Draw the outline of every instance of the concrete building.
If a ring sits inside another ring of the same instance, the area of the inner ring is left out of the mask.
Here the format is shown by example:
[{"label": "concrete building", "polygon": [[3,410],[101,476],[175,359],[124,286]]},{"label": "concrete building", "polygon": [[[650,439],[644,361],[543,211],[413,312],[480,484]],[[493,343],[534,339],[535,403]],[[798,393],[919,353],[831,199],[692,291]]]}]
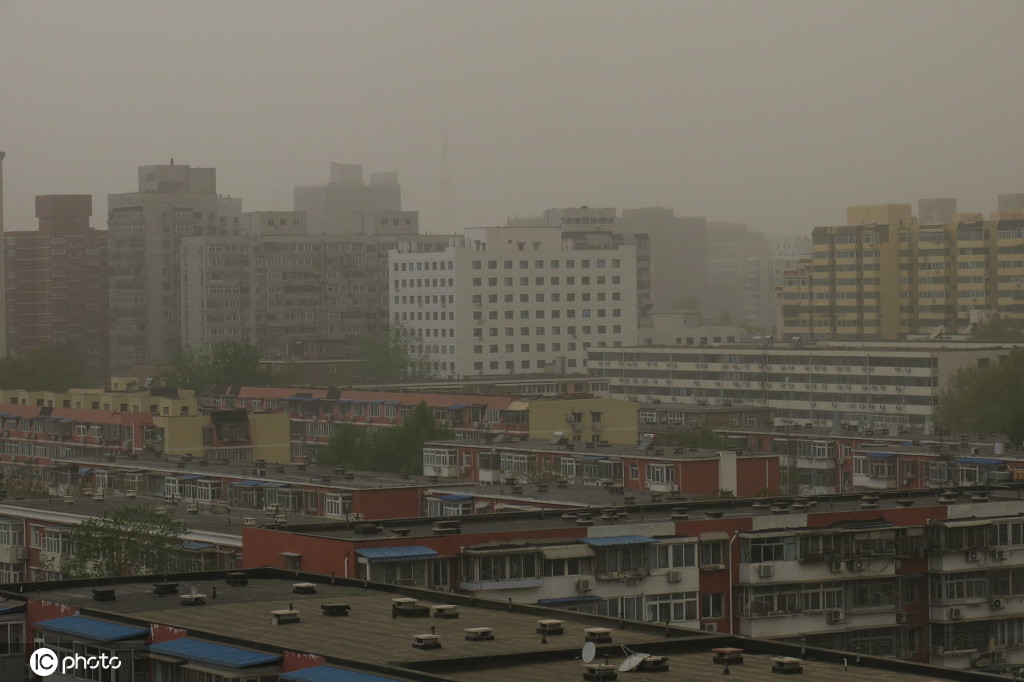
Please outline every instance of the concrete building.
[{"label": "concrete building", "polygon": [[391,320],[408,325],[421,340],[415,351],[428,355],[441,378],[531,372],[572,373],[584,371],[587,348],[636,344],[637,332],[637,248],[629,239],[610,231],[570,232],[558,227],[484,227],[470,228],[441,252],[424,253],[405,248],[390,252],[389,281]]},{"label": "concrete building", "polygon": [[701,312],[706,319],[714,321],[726,318],[733,324],[749,327],[767,329],[772,326],[774,319],[773,291],[774,287],[773,247],[763,234],[749,229],[746,225],[735,223],[709,222],[707,226],[707,258],[705,287],[701,302]]},{"label": "concrete building", "polygon": [[109,335],[108,299],[107,232],[90,228],[89,223],[92,212],[92,197],[88,195],[47,195],[36,197],[36,213],[39,223],[39,231],[9,231],[5,233],[4,269],[6,273],[6,347],[9,354],[22,355],[48,343],[67,343],[81,353],[87,373],[98,382],[108,377]]},{"label": "concrete building", "polygon": [[990,344],[962,344],[958,346],[924,342],[900,345],[884,344],[843,345],[839,344],[789,348],[752,348],[748,347],[697,349],[643,347],[614,349],[590,349],[588,367],[592,376],[610,378],[611,395],[638,401],[704,405],[762,405],[774,408],[776,419],[789,419],[825,426],[847,423],[881,429],[883,425],[931,433],[934,407],[938,397],[957,368],[999,363],[1009,352],[1009,348]]},{"label": "concrete building", "polygon": [[138,191],[108,196],[108,216],[110,280],[110,347],[112,371],[121,372],[136,364],[167,362],[182,345],[181,259],[180,246],[184,237],[241,234],[241,200],[219,197],[216,191],[215,169],[172,164],[139,167]]},{"label": "concrete building", "polygon": [[999,194],[997,200],[998,212],[1011,211],[1020,211],[1024,210],[1024,193],[1011,193],[1009,194]]},{"label": "concrete building", "polygon": [[918,221],[922,224],[944,224],[952,221],[957,212],[957,200],[954,198],[929,198],[918,200]]},{"label": "concrete building", "polygon": [[675,217],[673,209],[659,207],[623,209],[617,229],[625,234],[636,235],[646,234],[651,242],[651,295],[649,301],[654,311],[667,312],[674,309],[680,300],[688,298],[699,300],[703,294],[706,283],[707,220],[703,217]]},{"label": "concrete building", "polygon": [[800,269],[788,272],[776,295],[779,314],[777,338],[784,340],[798,335],[805,339],[862,340],[897,340],[918,334],[938,338],[947,334],[970,333],[975,325],[994,314],[1017,320],[1024,319],[1024,262],[1013,257],[1024,250],[1024,217],[984,221],[980,215],[957,214],[952,222],[932,225],[920,224],[910,214],[910,205],[851,208],[847,226],[814,228],[813,255]]},{"label": "concrete building", "polygon": [[651,503],[574,516],[507,511],[498,516],[458,513],[466,495],[437,493],[448,519],[402,521],[402,536],[396,538],[389,523],[360,531],[339,525],[292,530],[247,529],[243,538],[245,566],[282,566],[294,559],[301,570],[325,573],[345,570],[372,581],[456,590],[475,596],[538,606],[556,604],[574,611],[821,647],[857,654],[927,662],[959,670],[1004,672],[1024,664],[1024,640],[1012,634],[1024,612],[1015,599],[1017,492],[949,491],[938,501],[931,492],[859,494],[790,500],[744,499]]},{"label": "concrete building", "polygon": [[[401,241],[427,253],[448,246],[449,236],[405,234],[298,234],[303,222],[301,217],[280,217],[276,214],[258,214],[259,230],[250,236],[194,236],[181,239],[181,334],[185,342],[193,345],[229,339],[245,339],[261,347],[269,358],[324,359],[353,359],[357,342],[378,331],[388,320],[388,297],[387,278],[388,250]],[[293,230],[293,234],[281,235],[281,229]]]},{"label": "concrete building", "polygon": [[711,346],[740,343],[748,340],[750,336],[743,327],[733,326],[703,324],[698,313],[683,311],[656,313],[650,315],[651,324],[640,329],[640,343],[644,345],[668,346]]},{"label": "concrete building", "polygon": [[[568,612],[563,604],[529,606],[319,574],[266,568],[240,571],[169,574],[158,595],[149,576],[59,583],[18,584],[3,592],[0,673],[8,680],[20,680],[33,647],[47,647],[59,657],[94,656],[97,662],[116,656],[119,668],[103,679],[118,682],[147,679],[156,682],[223,682],[240,679],[255,682],[467,682],[559,680],[614,680],[628,652],[644,652],[632,659],[638,678],[704,680],[727,673],[742,682],[769,678],[773,671],[799,672],[811,679],[842,678],[851,682],[922,682],[937,678],[969,681],[992,679],[980,670],[952,671],[871,654],[869,646],[848,666],[837,652],[797,644],[747,638]],[[580,661],[580,642],[599,640],[593,662]],[[366,548],[380,570],[390,565]],[[729,651],[731,666],[723,664],[718,651]],[[57,672],[53,677],[60,682],[74,678]],[[551,556],[563,547],[544,547]],[[196,596],[184,591],[194,585]]]},{"label": "concrete building", "polygon": [[294,210],[306,212],[312,232],[319,234],[358,234],[363,233],[365,214],[384,211],[401,211],[401,193],[396,172],[371,173],[368,185],[364,180],[362,164],[343,164],[331,162],[329,183],[321,185],[297,186],[294,190]]}]

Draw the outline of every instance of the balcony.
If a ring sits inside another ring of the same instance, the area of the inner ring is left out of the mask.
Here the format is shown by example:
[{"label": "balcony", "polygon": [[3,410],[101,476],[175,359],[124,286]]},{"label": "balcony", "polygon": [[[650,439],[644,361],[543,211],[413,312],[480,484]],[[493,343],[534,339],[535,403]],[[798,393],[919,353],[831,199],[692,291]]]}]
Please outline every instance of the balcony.
[{"label": "balcony", "polygon": [[649,569],[645,567],[638,567],[636,568],[619,571],[610,571],[598,572],[595,576],[597,580],[610,581],[618,580],[623,581],[643,579],[650,575]]},{"label": "balcony", "polygon": [[460,589],[473,592],[491,590],[524,589],[542,587],[545,580],[537,578],[522,578],[520,579],[497,580],[481,581],[460,581],[459,585]]}]

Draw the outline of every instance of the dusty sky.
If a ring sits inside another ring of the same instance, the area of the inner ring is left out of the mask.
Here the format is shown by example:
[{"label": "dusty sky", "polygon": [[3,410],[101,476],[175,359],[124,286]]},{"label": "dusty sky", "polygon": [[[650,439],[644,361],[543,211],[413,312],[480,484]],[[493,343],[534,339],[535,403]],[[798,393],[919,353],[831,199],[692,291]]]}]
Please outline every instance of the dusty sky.
[{"label": "dusty sky", "polygon": [[1024,192],[1024,74],[1024,3],[1019,0],[677,0],[638,2],[575,1],[221,0],[91,0],[0,0],[0,148],[5,150],[6,229],[33,229],[33,195],[49,193],[93,193],[95,226],[104,226],[106,194],[134,190],[137,165],[168,162],[217,167],[220,192],[242,197],[245,210],[290,209],[293,185],[325,182],[330,160],[363,164],[367,172],[397,170],[405,209],[418,210],[428,232],[452,231],[442,223],[442,121],[447,117],[455,227],[504,223],[506,217],[566,206],[670,206],[679,214],[742,222],[771,233],[803,233],[814,225],[841,223],[850,204],[916,201],[920,197],[956,196],[961,211],[994,211],[997,193]]}]

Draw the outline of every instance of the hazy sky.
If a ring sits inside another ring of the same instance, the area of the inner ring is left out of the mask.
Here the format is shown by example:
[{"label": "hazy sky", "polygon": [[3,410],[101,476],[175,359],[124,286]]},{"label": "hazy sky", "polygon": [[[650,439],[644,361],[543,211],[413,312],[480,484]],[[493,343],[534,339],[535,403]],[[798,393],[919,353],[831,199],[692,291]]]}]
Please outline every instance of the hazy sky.
[{"label": "hazy sky", "polygon": [[808,231],[813,225],[841,223],[846,205],[956,196],[961,211],[994,211],[997,193],[1024,192],[1024,74],[1024,1],[954,0],[728,0],[644,2],[484,0],[452,1],[93,0],[89,1],[0,0],[0,148],[5,150],[6,229],[34,229],[33,195],[51,193],[93,193],[95,226],[105,226],[106,194],[136,189],[138,165],[169,162],[217,167],[220,192],[242,197],[244,210],[291,209],[293,185],[326,182],[329,161],[364,164],[366,172],[398,170],[406,209],[419,211],[425,229],[441,232],[442,124],[447,115],[455,226],[503,224],[507,216],[566,206],[671,206],[678,214],[741,222],[772,233]]}]

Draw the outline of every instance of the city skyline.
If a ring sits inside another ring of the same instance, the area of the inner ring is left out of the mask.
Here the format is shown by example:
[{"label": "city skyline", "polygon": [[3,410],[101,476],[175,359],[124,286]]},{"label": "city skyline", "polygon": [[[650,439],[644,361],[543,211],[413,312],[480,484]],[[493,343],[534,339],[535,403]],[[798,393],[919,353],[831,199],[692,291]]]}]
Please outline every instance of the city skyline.
[{"label": "city skyline", "polygon": [[[1020,191],[1024,184],[1017,153],[1006,141],[1023,96],[1004,85],[1024,52],[1012,32],[1024,15],[1019,3],[867,2],[846,6],[815,3],[646,3],[628,8],[614,3],[402,4],[305,3],[288,9],[273,3],[179,4],[158,9],[111,1],[100,5],[64,6],[57,17],[36,3],[12,2],[0,8],[0,69],[7,87],[0,108],[0,145],[5,151],[7,229],[30,228],[34,195],[92,193],[98,218],[104,195],[128,191],[136,166],[169,161],[219,169],[221,192],[243,198],[245,211],[291,210],[293,187],[321,182],[329,162],[365,163],[368,174],[395,170],[402,180],[405,205],[421,213],[423,231],[437,233],[496,224],[554,206],[672,207],[678,215],[744,223],[771,236],[841,223],[844,206],[956,196],[961,211],[991,212],[998,194]],[[450,187],[455,225],[440,222],[446,188]]]}]

